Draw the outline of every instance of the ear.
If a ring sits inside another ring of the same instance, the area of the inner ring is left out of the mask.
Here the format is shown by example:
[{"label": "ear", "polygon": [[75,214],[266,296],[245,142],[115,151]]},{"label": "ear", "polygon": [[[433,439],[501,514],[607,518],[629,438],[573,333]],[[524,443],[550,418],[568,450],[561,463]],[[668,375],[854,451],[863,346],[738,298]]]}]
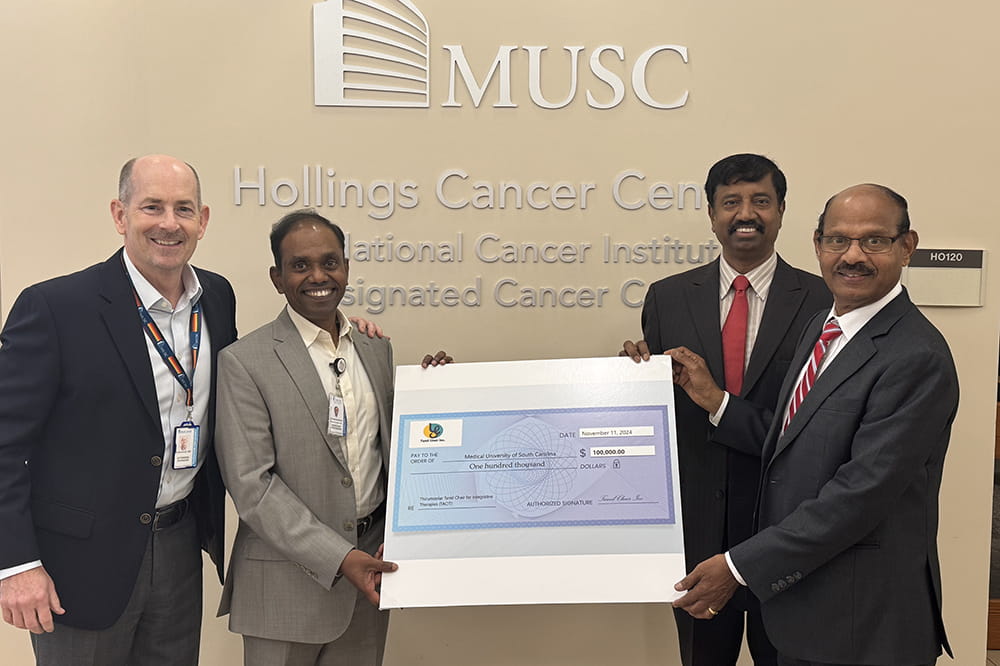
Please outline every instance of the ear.
[{"label": "ear", "polygon": [[813,236],[814,250],[816,257],[819,258],[821,253],[819,245],[819,239],[822,234],[818,229],[816,229]]},{"label": "ear", "polygon": [[113,199],[110,204],[110,211],[117,231],[120,235],[124,235],[126,227],[125,217],[126,205],[118,199]]},{"label": "ear", "polygon": [[905,266],[909,264],[911,256],[918,244],[919,238],[917,232],[913,230],[909,230],[899,241],[903,249],[904,255],[902,265]]},{"label": "ear", "polygon": [[198,236],[198,240],[201,240],[203,237],[207,228],[210,216],[210,210],[207,205],[203,205],[201,209],[200,222]]},{"label": "ear", "polygon": [[277,266],[272,266],[269,270],[269,275],[272,282],[278,294],[284,294],[284,290],[281,281],[281,271]]}]

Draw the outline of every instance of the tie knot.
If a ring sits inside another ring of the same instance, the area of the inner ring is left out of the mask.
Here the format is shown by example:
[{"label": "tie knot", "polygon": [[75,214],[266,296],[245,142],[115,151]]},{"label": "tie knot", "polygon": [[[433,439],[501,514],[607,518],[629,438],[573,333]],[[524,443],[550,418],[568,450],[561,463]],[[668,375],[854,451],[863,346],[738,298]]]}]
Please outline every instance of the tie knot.
[{"label": "tie knot", "polygon": [[842,334],[842,330],[835,318],[832,318],[827,321],[822,331],[820,338],[823,342],[828,342],[836,338]]},{"label": "tie knot", "polygon": [[737,275],[734,279],[732,285],[734,289],[738,292],[743,292],[747,290],[750,285],[749,280],[743,275]]}]

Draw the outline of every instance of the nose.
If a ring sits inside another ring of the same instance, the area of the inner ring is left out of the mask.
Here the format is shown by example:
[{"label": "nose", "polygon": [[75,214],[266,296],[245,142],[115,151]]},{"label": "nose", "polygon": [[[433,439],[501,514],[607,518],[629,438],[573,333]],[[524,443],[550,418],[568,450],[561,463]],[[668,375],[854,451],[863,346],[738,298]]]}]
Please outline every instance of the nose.
[{"label": "nose", "polygon": [[754,208],[752,199],[745,199],[740,202],[739,210],[737,212],[737,220],[751,220],[756,218],[756,211]]},{"label": "nose", "polygon": [[850,244],[842,256],[842,260],[848,263],[860,263],[867,262],[867,254],[861,249],[860,240],[858,239],[851,239]]},{"label": "nose", "polygon": [[327,275],[321,263],[316,263],[312,265],[309,277],[310,281],[317,283],[321,283],[326,281]]},{"label": "nose", "polygon": [[168,231],[172,231],[181,228],[176,215],[176,213],[168,208],[161,217],[159,226]]}]

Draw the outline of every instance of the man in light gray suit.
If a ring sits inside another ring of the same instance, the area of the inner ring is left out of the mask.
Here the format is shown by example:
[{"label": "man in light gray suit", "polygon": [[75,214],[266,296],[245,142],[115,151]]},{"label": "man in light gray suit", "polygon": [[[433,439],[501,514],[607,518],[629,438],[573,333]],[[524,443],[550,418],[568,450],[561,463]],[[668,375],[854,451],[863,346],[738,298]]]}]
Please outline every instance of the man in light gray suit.
[{"label": "man in light gray suit", "polygon": [[[309,209],[285,215],[271,230],[271,246],[275,264],[269,271],[273,284],[289,303],[278,317],[219,353],[217,452],[224,479],[241,517],[219,613],[230,613],[230,629],[243,635],[246,665],[381,664],[389,614],[377,610],[380,576],[397,568],[381,558],[392,409],[393,363],[389,341],[355,334],[339,306],[348,282],[348,261],[344,255],[344,236],[339,227]],[[424,359],[425,367],[451,360],[442,352]]]},{"label": "man in light gray suit", "polygon": [[[948,345],[936,328],[919,312],[900,283],[901,272],[918,244],[917,233],[911,230],[906,200],[894,191],[879,185],[858,185],[829,199],[813,238],[824,280],[835,298],[833,311],[821,313],[807,326],[780,394],[779,407],[763,445],[763,471],[758,493],[755,535],[698,565],[676,588],[689,591],[674,604],[700,619],[715,616],[742,582],[760,599],[765,629],[778,651],[780,666],[877,665],[909,666],[934,664],[943,647],[951,654],[942,620],[942,591],[937,548],[938,498],[945,455],[958,403],[958,379]],[[688,349],[671,349],[678,381],[694,399],[710,378]]]}]

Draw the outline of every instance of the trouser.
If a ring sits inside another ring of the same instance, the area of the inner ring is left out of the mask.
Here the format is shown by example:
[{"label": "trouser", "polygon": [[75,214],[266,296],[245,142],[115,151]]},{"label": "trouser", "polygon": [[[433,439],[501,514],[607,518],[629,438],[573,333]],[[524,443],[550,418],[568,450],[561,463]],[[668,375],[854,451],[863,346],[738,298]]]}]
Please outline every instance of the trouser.
[{"label": "trouser", "polygon": [[30,635],[38,666],[194,666],[198,663],[202,610],[202,560],[195,516],[189,509],[179,522],[159,531],[151,531],[141,566],[129,601],[122,615],[110,628],[102,630],[87,630],[56,624],[53,633]]}]

